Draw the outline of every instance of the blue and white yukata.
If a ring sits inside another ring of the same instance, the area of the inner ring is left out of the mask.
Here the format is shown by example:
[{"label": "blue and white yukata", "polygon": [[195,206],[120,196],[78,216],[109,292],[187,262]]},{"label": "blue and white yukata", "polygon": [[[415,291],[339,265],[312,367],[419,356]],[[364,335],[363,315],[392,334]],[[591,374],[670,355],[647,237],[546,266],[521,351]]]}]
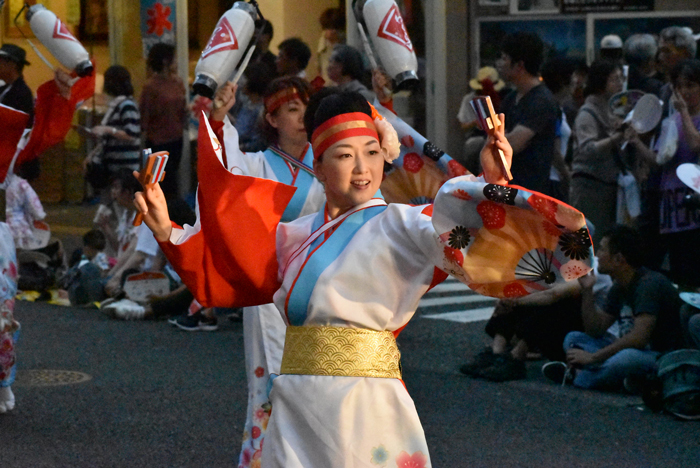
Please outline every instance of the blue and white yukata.
[{"label": "blue and white yukata", "polygon": [[[255,183],[248,177],[233,178],[216,163],[204,163],[217,156],[229,173],[248,174],[222,155],[216,139],[202,135],[200,126],[200,168],[210,171],[211,184],[200,183],[200,194],[206,202],[195,226],[173,227],[169,241],[160,245],[191,290],[212,303],[227,302],[226,294],[250,300],[247,290],[254,269],[262,264],[275,266],[264,270],[263,284],[253,284],[262,291],[274,291],[273,301],[283,324],[299,327],[336,327],[398,334],[415,313],[421,296],[449,273],[469,284],[476,283],[484,289],[495,283],[492,294],[522,295],[589,272],[592,253],[583,215],[570,208],[519,189],[490,185],[470,175],[452,179],[444,185],[432,206],[387,205],[378,192],[374,198],[331,220],[325,208],[291,222],[269,225],[262,211],[265,194],[287,189],[262,180],[255,199],[216,193],[238,187],[247,195]],[[323,375],[289,372],[274,378],[270,393],[271,415],[263,418],[267,424],[263,450],[254,452],[251,463],[270,468],[335,468],[385,466],[431,467],[428,448],[415,406],[400,378]],[[221,250],[237,245],[252,225],[260,225],[255,235],[247,235],[251,248],[236,259]],[[247,213],[235,227],[220,215],[222,207]],[[532,255],[545,260],[542,273],[522,266]],[[497,261],[489,261],[489,241],[505,252]],[[475,268],[466,247],[480,249],[484,244],[487,252],[477,255]],[[208,157],[202,143],[211,138],[214,149]],[[250,269],[249,273],[230,268],[232,262]],[[249,159],[264,168],[263,156]],[[235,148],[237,140],[226,140],[226,149]],[[243,273],[241,282],[233,277]]]},{"label": "blue and white yukata", "polygon": [[[285,338],[286,327],[273,303],[245,308],[243,316],[245,359],[248,384],[248,400],[247,415],[243,437],[243,443],[238,468],[248,468],[255,456],[259,458],[270,413],[268,398],[268,385],[270,374],[279,374]],[[285,161],[291,157],[284,154],[279,148],[271,147],[263,152],[243,153],[239,148],[238,133],[227,117],[224,121],[223,130],[227,169],[232,173],[277,181],[298,188],[283,214],[282,222],[288,222],[319,210],[325,202],[325,193],[323,187],[311,173]],[[308,168],[313,167],[313,152],[309,144],[302,162]]]}]

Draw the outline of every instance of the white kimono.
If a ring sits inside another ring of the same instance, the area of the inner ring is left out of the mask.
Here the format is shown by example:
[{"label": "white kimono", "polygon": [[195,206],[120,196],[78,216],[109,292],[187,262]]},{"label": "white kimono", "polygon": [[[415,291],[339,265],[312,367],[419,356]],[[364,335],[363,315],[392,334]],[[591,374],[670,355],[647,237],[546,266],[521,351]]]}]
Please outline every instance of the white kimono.
[{"label": "white kimono", "polygon": [[[268,385],[270,374],[279,374],[286,327],[273,303],[244,308],[243,319],[245,359],[248,384],[248,401],[246,422],[244,428],[243,443],[238,466],[242,468],[249,467],[257,453],[261,449],[265,435],[265,430],[269,416]],[[243,153],[239,148],[239,135],[227,117],[223,127],[226,167],[230,173],[272,180],[297,187],[295,195],[285,211],[282,221],[291,221],[301,216],[317,212],[325,203],[325,193],[319,181],[307,172],[291,165],[278,155],[282,150],[271,148],[263,152]],[[303,162],[306,166],[313,167],[313,153],[309,144]]]},{"label": "white kimono", "polygon": [[[422,295],[448,272],[481,292],[498,297],[521,296],[585,274],[590,270],[591,242],[582,215],[564,204],[521,189],[488,184],[469,175],[447,181],[433,205],[411,207],[374,198],[329,222],[325,210],[287,223],[276,223],[266,211],[280,217],[279,196],[291,197],[285,186],[247,177],[232,178],[215,159],[224,160],[220,150],[200,144],[200,180],[212,180],[211,184],[200,183],[200,194],[206,202],[195,227],[174,228],[169,241],[160,245],[190,289],[210,305],[248,303],[271,296],[285,323],[296,326],[328,326],[397,332],[412,318]],[[264,407],[254,417],[261,426],[250,436],[255,440],[267,428],[263,450],[255,446],[247,461],[269,468],[333,468],[391,466],[430,467],[428,449],[416,409],[401,380],[389,378],[349,377],[306,375],[284,375],[274,378],[270,396],[272,411]],[[240,222],[234,224],[221,210],[237,210]],[[200,130],[200,142],[208,137]]]},{"label": "white kimono", "polygon": [[[282,286],[275,295],[275,303],[288,323],[299,326],[331,326],[396,331],[404,327],[414,314],[420,299],[432,283],[436,264],[442,265],[442,248],[424,206],[413,207],[373,200],[358,207],[317,250],[325,235],[302,250],[297,250],[310,234],[323,225],[324,212],[308,216],[288,224],[280,224],[278,230],[278,258]],[[430,466],[427,444],[413,401],[400,380],[383,378],[282,375],[274,379],[271,393],[272,411],[262,460],[265,467],[351,467],[404,466],[401,462],[413,461],[416,466]]]}]

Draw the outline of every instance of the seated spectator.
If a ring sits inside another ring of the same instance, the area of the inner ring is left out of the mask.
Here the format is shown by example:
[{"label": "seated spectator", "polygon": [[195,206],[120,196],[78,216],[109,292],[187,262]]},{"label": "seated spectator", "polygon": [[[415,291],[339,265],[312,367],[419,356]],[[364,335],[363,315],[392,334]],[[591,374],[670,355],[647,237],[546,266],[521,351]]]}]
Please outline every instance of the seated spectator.
[{"label": "seated spectator", "polygon": [[136,228],[136,241],[133,247],[127,250],[108,274],[109,279],[105,285],[105,291],[110,297],[114,297],[120,294],[126,277],[132,274],[147,271],[156,271],[161,269],[154,267],[159,250],[159,246],[152,233],[144,223]]},{"label": "seated spectator", "polygon": [[337,87],[342,92],[349,92],[353,91],[361,94],[370,102],[375,101],[375,94],[366,87],[361,81],[365,71],[362,55],[358,50],[351,46],[343,44],[335,46],[330,57],[327,69],[327,73],[329,78]]},{"label": "seated spectator", "polygon": [[67,291],[71,305],[83,305],[101,301],[104,297],[103,284],[101,278],[106,275],[109,270],[109,265],[107,257],[103,251],[106,245],[106,239],[101,230],[94,229],[83,235],[83,246],[82,251],[78,250],[73,254],[81,256],[77,260],[59,281],[59,286]]},{"label": "seated spectator", "polygon": [[132,224],[135,214],[133,203],[133,195],[142,187],[133,175],[131,170],[124,168],[118,171],[111,177],[109,186],[108,199],[98,207],[93,223],[98,228],[105,234],[107,245],[105,251],[108,256],[118,260],[128,248],[135,235],[134,228]]},{"label": "seated spectator", "polygon": [[[194,299],[186,286],[181,284],[180,279],[156,244],[155,254],[150,238],[155,239],[148,228],[143,225],[138,234],[144,237],[144,242],[136,246],[137,256],[130,260],[135,263],[139,261],[149,260],[148,255],[152,261],[150,270],[163,271],[171,280],[171,292],[163,296],[153,297],[142,307],[122,308],[116,307],[109,311],[110,315],[114,318],[124,320],[158,319],[170,316],[175,316],[186,313]],[[172,215],[172,220],[179,225],[195,225],[196,217],[193,211],[184,200],[177,198],[168,201],[168,210]],[[141,229],[145,229],[150,237],[145,234]],[[124,269],[128,276],[131,272]]]},{"label": "seated spectator", "polygon": [[683,330],[685,342],[685,346],[689,348],[700,349],[700,309],[689,304],[683,304],[680,311],[681,321],[681,325]]},{"label": "seated spectator", "polygon": [[[639,233],[630,227],[618,225],[604,235],[597,250],[600,272],[611,276],[613,283],[604,308],[597,307],[592,288],[597,278],[592,274],[578,279],[582,289],[582,310],[583,332],[573,331],[566,336],[563,348],[566,353],[566,362],[553,362],[545,364],[542,370],[546,377],[558,383],[570,380],[574,386],[587,389],[620,390],[625,386],[629,391],[634,387],[631,383],[656,371],[656,359],[660,353],[683,347],[679,313],[681,302],[673,285],[665,276],[642,267],[643,247]],[[607,331],[613,324],[618,324],[618,337]]]},{"label": "seated spectator", "polygon": [[544,45],[539,37],[532,33],[519,32],[505,36],[500,59],[497,62],[497,68],[501,77],[516,88],[502,100],[500,112],[505,113],[506,136],[514,151],[511,171],[514,177],[512,183],[536,191],[547,194],[549,189],[549,177],[554,147],[556,124],[560,111],[552,94],[540,80],[539,73],[543,58]]},{"label": "seated spectator", "polygon": [[301,78],[306,78],[306,74],[305,70],[311,57],[311,50],[300,38],[290,38],[281,42],[278,47],[278,55],[276,59],[276,64],[278,76],[295,76]]},{"label": "seated spectator", "polygon": [[[486,326],[486,333],[494,338],[491,347],[480,353],[469,363],[460,368],[461,372],[471,376],[493,381],[502,381],[526,378],[525,360],[533,353],[539,353],[549,360],[560,361],[566,359],[562,347],[564,339],[569,332],[583,329],[581,314],[581,285],[577,282],[568,282],[544,291],[518,298],[501,299],[497,304],[493,314]],[[596,275],[596,283],[594,287],[595,300],[599,306],[603,306],[612,283],[609,275]]]},{"label": "seated spectator", "polygon": [[624,56],[625,62],[629,65],[628,84],[628,89],[633,90],[640,90],[646,93],[652,93],[659,97],[663,82],[654,77],[657,73],[656,68],[656,59],[658,47],[656,40],[651,34],[633,34],[624,42]]},{"label": "seated spectator", "polygon": [[87,232],[83,237],[83,245],[82,260],[86,260],[98,267],[103,276],[110,268],[107,256],[104,251],[106,247],[106,238],[103,232],[97,229],[94,229]]}]

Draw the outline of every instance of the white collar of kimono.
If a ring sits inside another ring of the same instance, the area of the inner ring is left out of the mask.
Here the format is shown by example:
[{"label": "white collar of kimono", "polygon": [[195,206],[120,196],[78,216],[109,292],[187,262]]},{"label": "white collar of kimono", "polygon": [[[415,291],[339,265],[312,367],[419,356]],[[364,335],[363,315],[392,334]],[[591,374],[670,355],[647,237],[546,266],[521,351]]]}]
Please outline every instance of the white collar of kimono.
[{"label": "white collar of kimono", "polygon": [[357,206],[342,215],[324,224],[310,235],[304,243],[293,253],[284,269],[285,273],[290,264],[296,257],[307,249],[309,245],[310,245],[323,234],[337,225],[354,213],[361,210],[372,207],[377,206],[387,205],[386,200],[379,198],[374,198],[366,202]]}]

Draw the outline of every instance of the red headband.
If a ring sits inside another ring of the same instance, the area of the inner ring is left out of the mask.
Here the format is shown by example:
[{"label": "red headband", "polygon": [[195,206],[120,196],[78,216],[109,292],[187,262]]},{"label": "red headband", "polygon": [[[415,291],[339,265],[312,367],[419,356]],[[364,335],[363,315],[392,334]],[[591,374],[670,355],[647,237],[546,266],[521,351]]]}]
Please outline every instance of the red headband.
[{"label": "red headband", "polygon": [[369,136],[380,140],[374,122],[370,116],[362,112],[354,112],[352,113],[340,114],[330,119],[325,122],[315,130],[312,136],[312,143],[314,158],[317,159],[332,145],[343,139],[356,136]]},{"label": "red headband", "polygon": [[279,108],[283,104],[287,102],[292,101],[296,99],[302,100],[299,90],[294,87],[283,89],[264,99],[264,103],[266,112],[271,114]]}]

